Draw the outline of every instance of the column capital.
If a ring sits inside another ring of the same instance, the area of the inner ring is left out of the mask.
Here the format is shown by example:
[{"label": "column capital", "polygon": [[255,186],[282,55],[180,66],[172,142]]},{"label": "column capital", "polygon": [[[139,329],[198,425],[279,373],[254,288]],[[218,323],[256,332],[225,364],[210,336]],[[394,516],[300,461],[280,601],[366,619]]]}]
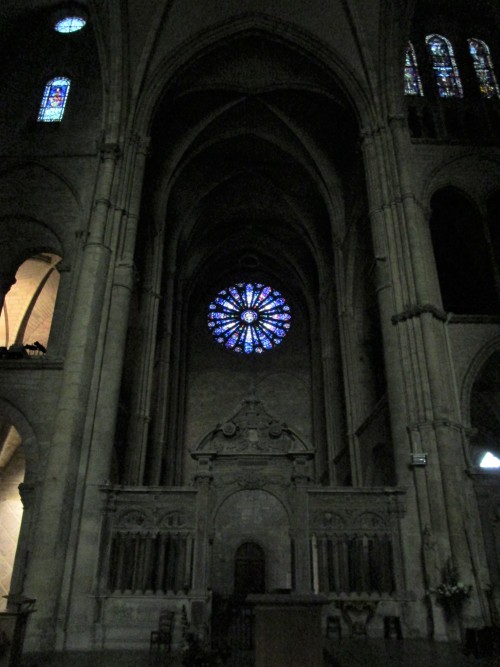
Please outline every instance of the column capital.
[{"label": "column capital", "polygon": [[103,141],[98,144],[98,151],[100,155],[101,161],[110,160],[116,161],[120,157],[122,152],[120,147],[118,143],[114,142],[107,142]]},{"label": "column capital", "polygon": [[150,137],[147,137],[134,133],[129,136],[129,144],[135,147],[138,152],[148,155],[150,151]]}]

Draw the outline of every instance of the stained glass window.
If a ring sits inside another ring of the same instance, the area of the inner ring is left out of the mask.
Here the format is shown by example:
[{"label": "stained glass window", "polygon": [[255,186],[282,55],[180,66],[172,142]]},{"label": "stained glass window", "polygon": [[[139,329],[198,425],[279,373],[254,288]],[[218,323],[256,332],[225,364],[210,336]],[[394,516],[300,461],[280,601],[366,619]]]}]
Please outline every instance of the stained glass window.
[{"label": "stained glass window", "polygon": [[45,122],[60,122],[63,116],[70,87],[70,80],[63,77],[58,77],[49,81],[46,85],[38,116],[38,121]]},{"label": "stained glass window", "polygon": [[71,33],[76,32],[80,30],[86,25],[86,21],[82,17],[72,16],[70,17],[66,17],[60,20],[55,23],[54,28],[57,32],[64,33]]},{"label": "stained glass window", "polygon": [[469,50],[472,57],[481,95],[486,98],[500,97],[500,91],[496,79],[488,46],[483,41],[476,39],[468,39]]},{"label": "stained glass window", "polygon": [[221,291],[209,306],[208,321],[208,326],[216,341],[227,349],[240,353],[250,354],[254,352],[260,353],[280,344],[288,332],[291,318],[290,309],[280,292],[261,283],[239,283]]},{"label": "stained glass window", "polygon": [[438,87],[439,96],[443,98],[463,97],[463,91],[457,66],[455,60],[451,43],[445,37],[435,34],[426,36],[426,42],[430,53]]},{"label": "stained glass window", "polygon": [[418,69],[416,57],[413,45],[409,41],[405,53],[404,84],[404,91],[405,95],[412,95],[423,96],[423,89]]}]

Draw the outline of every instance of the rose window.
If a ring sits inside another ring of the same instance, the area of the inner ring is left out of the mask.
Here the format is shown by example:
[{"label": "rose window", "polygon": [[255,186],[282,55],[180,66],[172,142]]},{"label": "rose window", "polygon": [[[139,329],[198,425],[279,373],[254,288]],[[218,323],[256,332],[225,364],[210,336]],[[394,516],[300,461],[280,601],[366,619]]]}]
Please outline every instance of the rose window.
[{"label": "rose window", "polygon": [[259,353],[280,344],[290,328],[290,309],[280,292],[269,286],[259,283],[238,283],[236,285],[220,291],[209,307],[208,320],[208,326],[216,341],[228,349],[240,353],[250,354],[254,352]]}]

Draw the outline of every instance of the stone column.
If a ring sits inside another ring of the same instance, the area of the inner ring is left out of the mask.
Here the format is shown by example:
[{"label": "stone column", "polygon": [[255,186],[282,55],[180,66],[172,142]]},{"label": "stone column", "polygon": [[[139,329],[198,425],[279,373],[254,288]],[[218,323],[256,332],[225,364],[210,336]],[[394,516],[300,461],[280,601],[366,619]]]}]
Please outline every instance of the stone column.
[{"label": "stone column", "polygon": [[334,324],[338,321],[338,315],[335,296],[331,283],[334,276],[330,276],[330,285],[320,291],[321,345],[321,357],[324,388],[324,401],[325,405],[324,414],[326,425],[327,455],[327,467],[330,484],[338,484],[337,473],[334,461],[336,456],[341,453],[344,444],[343,437],[343,424],[341,404],[342,386],[341,387],[342,367],[339,352],[339,344],[337,339],[338,329]]},{"label": "stone column", "polygon": [[49,340],[47,348],[51,358],[64,355],[64,346],[67,341],[65,328],[66,329],[68,318],[71,312],[72,284],[72,274],[70,265],[63,260],[56,265],[56,269],[60,275],[55,307],[51,325]]},{"label": "stone column", "polygon": [[15,277],[15,273],[5,272],[7,273],[0,273],[0,314],[4,304],[5,296],[16,281]]},{"label": "stone column", "polygon": [[[435,451],[436,460],[428,462],[436,468],[436,481],[441,481],[446,511],[451,555],[462,577],[472,577],[470,557],[464,525],[464,514],[471,514],[466,510],[468,493],[464,493],[464,485],[470,486],[471,482],[464,472],[466,461],[464,455],[465,431],[458,408],[459,401],[453,381],[453,370],[447,349],[446,330],[446,315],[442,312],[439,286],[428,225],[422,209],[413,196],[407,163],[410,150],[404,119],[396,116],[389,121],[401,182],[402,200],[407,226],[408,242],[411,250],[417,302],[411,314],[420,326],[423,350],[425,355],[427,375],[425,379],[432,406],[432,418],[423,419],[427,430],[432,430],[437,447]],[[400,318],[393,318],[400,325]],[[431,502],[436,498],[431,493]]]},{"label": "stone column", "polygon": [[[160,289],[162,270],[163,245],[160,238],[155,237],[148,259],[147,273],[142,292],[142,305],[139,318],[140,337],[140,346],[130,410],[131,414],[127,437],[127,445],[125,471],[125,483],[135,485],[145,484],[145,471],[149,429],[152,409],[157,327],[159,306],[161,296]],[[158,470],[152,464],[149,478],[158,483],[161,466],[161,457],[158,463],[155,459]]]},{"label": "stone column", "polygon": [[[385,130],[379,130],[364,136],[363,146],[368,189],[373,244],[376,266],[376,283],[384,348],[384,355],[395,461],[398,484],[407,488],[407,514],[401,521],[401,530],[405,588],[422,600],[426,591],[428,573],[421,570],[422,529],[432,520],[426,485],[427,468],[415,469],[413,475],[410,466],[412,451],[419,452],[423,444],[408,437],[408,426],[420,421],[432,412],[425,380],[425,357],[419,332],[414,330],[413,323],[405,331],[393,323],[394,314],[402,310],[404,304],[416,300],[411,265],[413,258],[407,246],[404,229],[406,222],[402,209],[395,169],[391,169],[394,158],[387,146],[388,140]],[[419,604],[408,606],[405,620],[415,633],[426,631],[426,608]],[[426,442],[425,452],[429,452],[432,443]],[[435,516],[442,516],[442,507]]]},{"label": "stone column", "polygon": [[12,577],[10,585],[10,594],[19,595],[23,589],[23,583],[26,571],[27,560],[30,548],[33,518],[37,488],[35,483],[22,482],[18,487],[20,496],[23,506],[23,514],[18,539]]},{"label": "stone column", "polygon": [[111,217],[111,200],[119,152],[115,143],[101,147],[96,192],[86,241],[82,251],[81,269],[74,297],[74,306],[57,409],[54,421],[54,431],[47,458],[44,481],[40,491],[40,504],[32,555],[28,567],[25,588],[37,601],[37,612],[29,623],[25,646],[28,651],[50,651],[55,647],[61,589],[80,459],[80,454],[94,369],[94,359],[108,277],[110,250],[106,243],[106,233]]},{"label": "stone column", "polygon": [[[440,308],[439,289],[427,223],[413,192],[407,163],[412,150],[402,118],[392,118],[389,133],[383,128],[364,137],[364,152],[370,202],[373,242],[378,270],[377,283],[384,347],[390,408],[398,483],[408,487],[408,515],[402,522],[404,559],[418,591],[429,584],[434,585],[440,580],[440,569],[451,554],[464,579],[468,579],[470,567],[463,525],[464,502],[461,489],[466,483],[461,432],[445,339],[444,324],[445,315]],[[425,530],[436,546],[438,567],[426,556],[423,536]],[[410,467],[411,453],[427,452],[429,464],[425,467]],[[424,570],[422,583],[415,583],[415,572],[420,571],[420,555],[415,556],[415,542],[424,550]]]},{"label": "stone column", "polygon": [[210,493],[211,475],[207,471],[207,475],[199,476],[196,480],[197,493],[196,504],[196,521],[192,581],[192,593],[195,595],[206,595],[208,573],[207,568],[211,546],[208,539],[208,513],[210,505]]},{"label": "stone column", "polygon": [[307,482],[298,479],[295,483],[295,501],[294,524],[290,534],[294,538],[295,552],[295,591],[300,594],[308,593],[312,593],[312,568],[308,513],[308,495],[307,491],[308,487]]},{"label": "stone column", "polygon": [[71,633],[78,635],[87,632],[94,616],[89,597],[97,582],[94,566],[96,561],[103,513],[103,495],[100,488],[109,478],[125,350],[130,301],[135,281],[134,252],[148,142],[133,136],[125,148],[124,155],[125,166],[121,175],[120,205],[116,213],[116,226],[113,246],[117,248],[115,265],[109,268],[112,279],[111,288],[106,296],[104,313],[99,338],[103,342],[96,355],[98,359],[93,385],[93,397],[88,409],[95,418],[83,442],[77,491],[78,500],[74,508],[74,527],[68,552],[61,606],[61,616],[67,629],[68,638],[71,642]]},{"label": "stone column", "polygon": [[158,345],[159,357],[156,372],[158,376],[157,393],[155,399],[155,417],[151,441],[149,480],[152,485],[160,484],[162,472],[162,461],[165,453],[169,406],[168,400],[171,377],[172,341],[174,285],[174,272],[171,267],[166,277],[166,286],[164,296],[161,330]]}]

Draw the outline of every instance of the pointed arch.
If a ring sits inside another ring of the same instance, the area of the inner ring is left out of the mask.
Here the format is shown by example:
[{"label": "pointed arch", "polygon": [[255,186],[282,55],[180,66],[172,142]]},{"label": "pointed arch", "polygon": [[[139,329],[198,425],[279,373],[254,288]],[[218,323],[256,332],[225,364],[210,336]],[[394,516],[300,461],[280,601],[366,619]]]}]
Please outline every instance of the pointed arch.
[{"label": "pointed arch", "polygon": [[438,34],[431,34],[426,37],[426,41],[435,75],[439,96],[443,98],[463,97],[463,90],[457,65],[455,59],[452,45],[448,39]]},{"label": "pointed arch", "polygon": [[500,90],[496,78],[493,65],[490,54],[490,49],[484,41],[474,38],[469,38],[468,41],[469,52],[472,58],[481,96],[488,99],[500,97]]},{"label": "pointed arch", "polygon": [[38,122],[60,122],[63,117],[70,88],[70,80],[65,77],[56,77],[47,82],[42,99],[38,115]]},{"label": "pointed arch", "polygon": [[475,203],[463,191],[453,187],[447,186],[435,192],[431,199],[430,229],[443,306],[448,313],[493,315],[498,312],[498,304],[492,267],[480,212]]},{"label": "pointed arch", "polygon": [[405,54],[404,79],[404,95],[420,96],[424,96],[422,84],[418,68],[417,59],[413,45],[410,40],[407,44]]}]

